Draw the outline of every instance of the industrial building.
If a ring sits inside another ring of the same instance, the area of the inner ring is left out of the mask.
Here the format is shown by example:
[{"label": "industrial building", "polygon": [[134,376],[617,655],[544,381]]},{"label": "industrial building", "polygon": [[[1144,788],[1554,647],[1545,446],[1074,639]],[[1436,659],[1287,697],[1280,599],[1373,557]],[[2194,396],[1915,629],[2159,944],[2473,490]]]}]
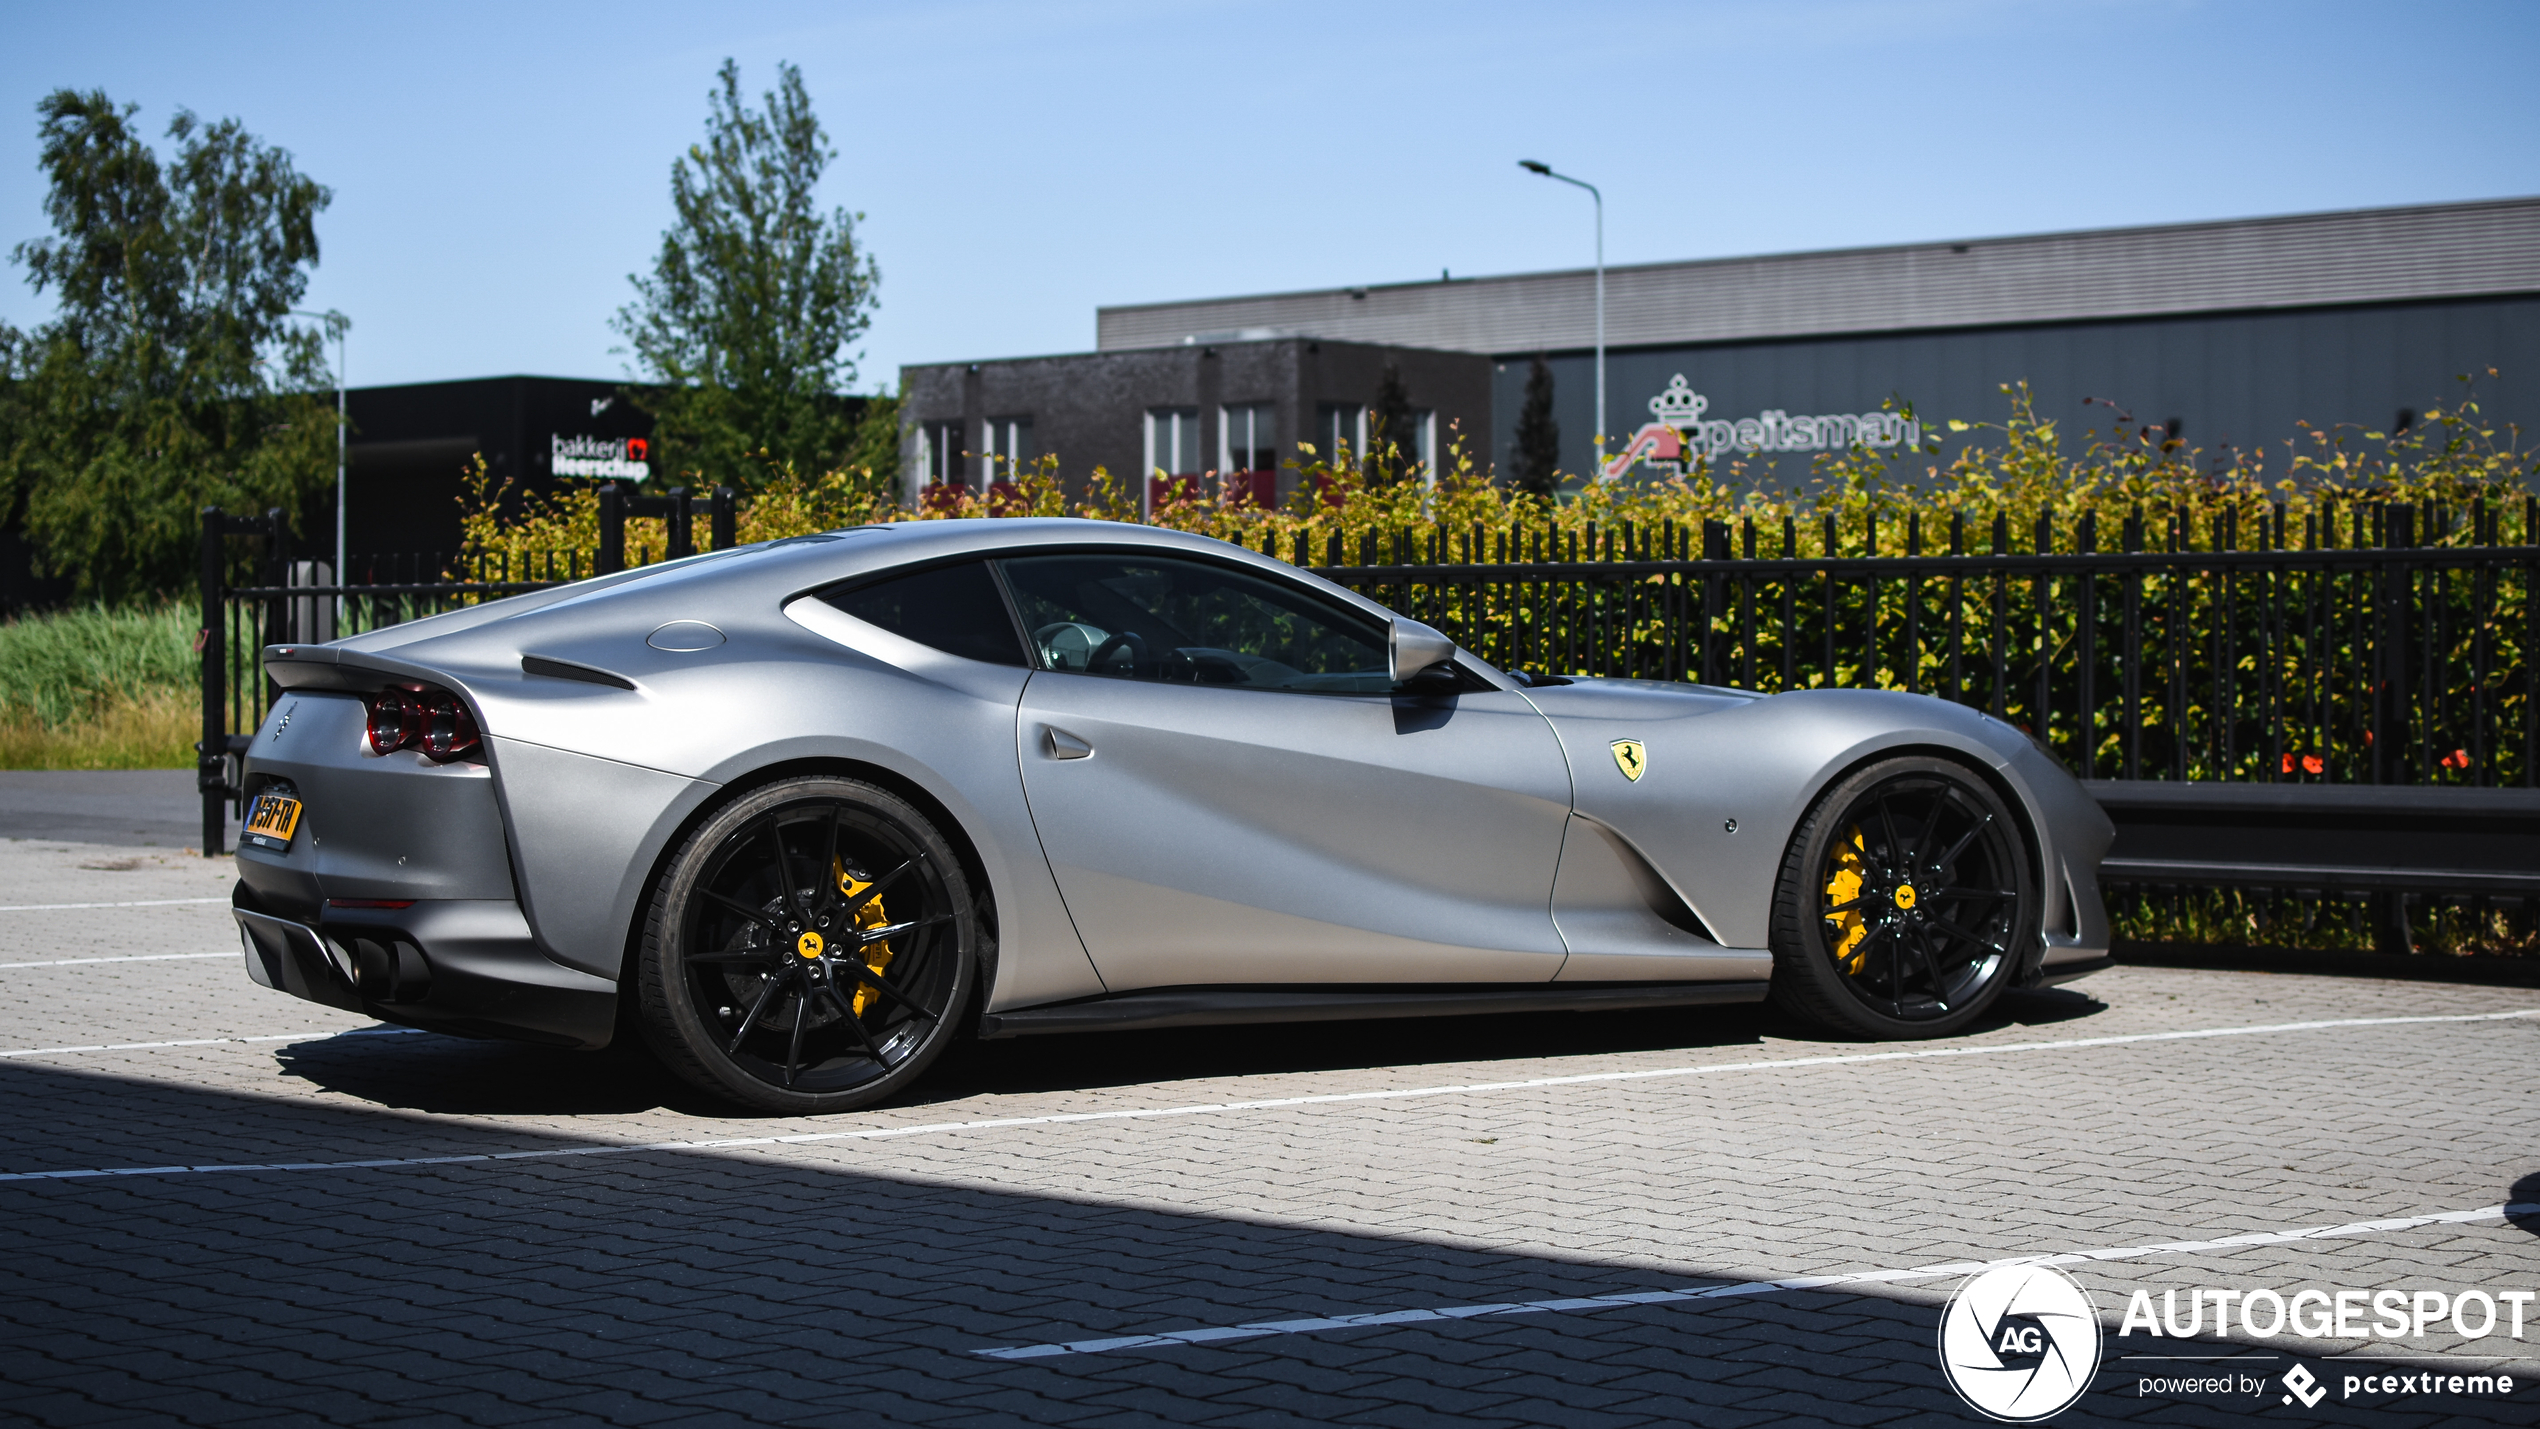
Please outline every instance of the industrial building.
[{"label": "industrial building", "polygon": [[[481,455],[490,484],[518,497],[546,494],[579,481],[618,479],[645,481],[653,472],[649,444],[654,424],[618,382],[510,375],[492,378],[357,388],[348,393],[347,551],[354,557],[385,554],[454,557],[460,546],[460,500],[475,460]],[[307,530],[331,531],[334,501],[331,487],[312,507]]]},{"label": "industrial building", "polygon": [[[2540,425],[2540,197],[1616,267],[1606,270],[1607,474],[1633,477],[1704,457],[1775,485],[1805,478],[1811,454],[1858,441],[1891,447],[1947,433],[1943,419],[1999,423],[2010,411],[2002,386],[2026,381],[2040,414],[2075,439],[2124,424],[2174,435],[2213,458],[2256,449],[2277,455],[2308,426],[2389,431],[2472,395],[2501,440]],[[1531,359],[1541,354],[1553,372],[1563,471],[1595,472],[1595,273],[1576,270],[1100,308],[1093,353],[911,365],[900,372],[910,486],[984,482],[997,461],[1054,452],[1071,483],[1094,469],[1176,475],[1234,471],[1244,491],[1285,497],[1298,444],[1359,436],[1387,367],[1406,391],[1419,443],[1465,433],[1475,454],[1506,470]]]}]

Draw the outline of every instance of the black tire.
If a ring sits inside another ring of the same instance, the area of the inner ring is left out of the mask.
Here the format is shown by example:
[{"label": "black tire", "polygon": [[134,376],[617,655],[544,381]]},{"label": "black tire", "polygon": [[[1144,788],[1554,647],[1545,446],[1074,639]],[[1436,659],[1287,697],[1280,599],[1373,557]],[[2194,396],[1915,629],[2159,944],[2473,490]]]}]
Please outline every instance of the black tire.
[{"label": "black tire", "polygon": [[1882,1039],[1935,1037],[1957,1032],[1981,1015],[2009,985],[2039,937],[2040,898],[2033,856],[2018,823],[1991,786],[1958,764],[1926,756],[1880,760],[1840,780],[1818,799],[1791,838],[1777,887],[1772,936],[1775,965],[1770,999],[1784,1010],[1841,1035]]},{"label": "black tire", "polygon": [[753,1108],[787,1114],[824,1114],[869,1106],[907,1088],[945,1050],[971,1000],[982,937],[980,914],[960,863],[936,827],[907,802],[874,785],[838,777],[791,778],[746,792],[710,815],[669,859],[648,900],[637,976],[645,1041],[674,1073],[704,1090]]}]

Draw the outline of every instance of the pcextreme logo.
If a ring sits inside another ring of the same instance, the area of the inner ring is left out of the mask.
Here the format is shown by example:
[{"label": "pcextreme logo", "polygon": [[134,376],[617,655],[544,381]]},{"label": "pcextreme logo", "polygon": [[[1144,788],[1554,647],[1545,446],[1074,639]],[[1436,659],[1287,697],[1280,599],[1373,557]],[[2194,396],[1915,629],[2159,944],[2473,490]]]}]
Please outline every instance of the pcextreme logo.
[{"label": "pcextreme logo", "polygon": [[2289,1392],[2282,1398],[2282,1403],[2290,1405],[2298,1398],[2304,1408],[2315,1408],[2327,1392],[2307,1366],[2298,1362],[2283,1377],[2283,1382]]},{"label": "pcextreme logo", "polygon": [[1655,420],[1639,428],[1600,472],[1608,480],[1624,475],[1637,463],[1664,474],[1682,474],[1696,459],[1721,457],[1731,452],[1843,450],[1857,445],[1878,448],[1918,445],[1922,437],[1920,423],[1889,412],[1792,417],[1778,408],[1736,420],[1703,420],[1710,400],[1692,389],[1680,373],[1648,405]]},{"label": "pcextreme logo", "polygon": [[2028,1423],[2051,1418],[2076,1402],[2091,1383],[2101,1359],[2101,1332],[2094,1304],[2076,1280],[2050,1265],[2002,1266],[1971,1277],[1954,1293],[1941,1319],[1938,1350],[1943,1372],[1958,1395],[1977,1412],[2003,1422]]}]

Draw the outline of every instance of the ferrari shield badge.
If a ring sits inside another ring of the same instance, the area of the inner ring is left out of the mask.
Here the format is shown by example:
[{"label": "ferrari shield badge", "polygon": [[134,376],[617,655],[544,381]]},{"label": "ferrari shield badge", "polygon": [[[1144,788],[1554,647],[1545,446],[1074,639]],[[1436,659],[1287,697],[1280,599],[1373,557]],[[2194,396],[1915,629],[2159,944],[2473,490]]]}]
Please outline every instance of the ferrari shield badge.
[{"label": "ferrari shield badge", "polygon": [[1641,741],[1626,739],[1613,741],[1611,745],[1612,752],[1619,769],[1628,780],[1638,782],[1645,772],[1645,752]]}]

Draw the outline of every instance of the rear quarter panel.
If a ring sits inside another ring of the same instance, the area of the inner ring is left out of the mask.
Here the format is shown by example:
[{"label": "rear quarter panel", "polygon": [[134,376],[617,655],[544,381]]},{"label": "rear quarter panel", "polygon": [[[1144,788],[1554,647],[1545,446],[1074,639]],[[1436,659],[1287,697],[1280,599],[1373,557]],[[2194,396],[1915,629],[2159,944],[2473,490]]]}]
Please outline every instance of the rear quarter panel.
[{"label": "rear quarter panel", "polygon": [[[962,827],[984,866],[997,902],[1000,949],[990,1009],[1101,993],[1103,989],[1058,898],[1023,801],[1013,731],[1025,670],[962,660],[865,624],[801,594],[849,572],[799,564],[773,573],[707,565],[402,644],[384,653],[460,687],[477,709],[501,796],[522,898],[537,935],[563,962],[608,976],[620,970],[655,869],[692,820],[730,788],[783,766],[809,770],[854,763],[885,771],[922,791]],[[669,621],[705,621],[726,637],[703,651],[661,651],[645,638]],[[523,673],[524,654],[605,670],[634,684],[633,690]]]}]

